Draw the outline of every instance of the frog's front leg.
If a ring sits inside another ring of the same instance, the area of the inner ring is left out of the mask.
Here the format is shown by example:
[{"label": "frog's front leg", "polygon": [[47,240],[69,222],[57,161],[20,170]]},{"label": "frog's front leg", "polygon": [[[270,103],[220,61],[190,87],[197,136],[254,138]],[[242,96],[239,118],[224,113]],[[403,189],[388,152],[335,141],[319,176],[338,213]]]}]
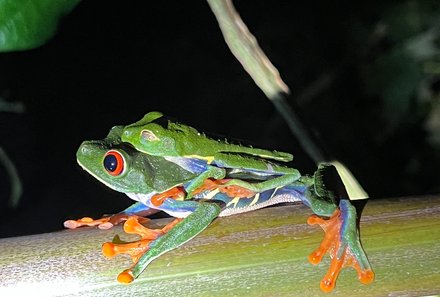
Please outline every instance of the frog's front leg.
[{"label": "frog's front leg", "polygon": [[145,222],[149,220],[143,217],[159,212],[159,210],[155,209],[151,209],[144,204],[140,202],[136,202],[119,213],[108,216],[98,219],[94,219],[89,217],[85,217],[77,220],[68,220],[64,222],[64,227],[71,229],[73,229],[84,226],[97,226],[101,229],[108,229],[126,220],[130,217],[134,216],[138,217],[138,221]]},{"label": "frog's front leg", "polygon": [[[316,264],[320,263],[324,255],[328,252],[332,260],[329,270],[322,280],[320,286],[323,291],[329,292],[334,288],[338,276],[342,268],[351,266],[356,269],[360,282],[364,284],[370,283],[374,278],[374,274],[372,270],[367,257],[361,245],[358,224],[356,209],[351,203],[347,196],[343,197],[339,197],[338,205],[330,191],[323,188],[322,175],[326,168],[322,165],[318,170],[314,177],[314,182],[313,186],[309,186],[304,199],[305,204],[309,205],[315,214],[308,219],[308,222],[311,226],[317,224],[321,226],[325,233],[324,239],[316,250],[310,254],[309,260],[312,264]],[[331,195],[326,197],[321,196],[324,194]],[[328,220],[321,217],[330,217]]]},{"label": "frog's front leg", "polygon": [[141,240],[132,243],[124,244],[104,243],[103,250],[104,255],[111,257],[120,253],[126,253],[131,255],[134,263],[130,268],[120,273],[117,280],[122,283],[129,283],[139,276],[152,261],[164,253],[176,248],[194,237],[205,229],[219,214],[224,206],[224,203],[215,201],[178,201],[171,199],[166,199],[160,207],[162,209],[173,215],[186,215],[190,213],[186,218],[175,220],[161,229],[151,230],[141,225],[134,219],[127,220],[124,226],[124,230],[129,233],[134,233],[141,236]]}]

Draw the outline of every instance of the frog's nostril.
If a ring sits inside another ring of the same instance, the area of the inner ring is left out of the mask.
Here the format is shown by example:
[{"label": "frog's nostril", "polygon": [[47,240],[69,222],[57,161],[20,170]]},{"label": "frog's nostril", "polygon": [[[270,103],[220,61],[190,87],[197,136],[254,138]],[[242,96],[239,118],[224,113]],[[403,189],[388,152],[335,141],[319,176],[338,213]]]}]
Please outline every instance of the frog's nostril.
[{"label": "frog's nostril", "polygon": [[80,146],[78,153],[81,153],[82,155],[86,155],[93,151],[93,147],[94,147],[93,143],[90,143],[90,141],[84,141]]}]

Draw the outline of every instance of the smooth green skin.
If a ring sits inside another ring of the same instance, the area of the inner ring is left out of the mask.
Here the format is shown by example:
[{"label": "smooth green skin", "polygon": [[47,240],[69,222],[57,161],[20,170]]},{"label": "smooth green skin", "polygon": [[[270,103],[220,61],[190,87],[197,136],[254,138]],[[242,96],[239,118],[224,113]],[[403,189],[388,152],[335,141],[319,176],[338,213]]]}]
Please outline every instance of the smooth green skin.
[{"label": "smooth green skin", "polygon": [[[189,181],[195,177],[195,175],[177,165],[162,158],[141,153],[121,142],[120,137],[122,130],[122,126],[113,127],[105,139],[101,140],[84,141],[81,145],[77,152],[77,161],[83,168],[100,181],[112,189],[124,193],[142,193],[146,194],[153,193],[161,193],[169,189]],[[103,166],[103,161],[105,154],[110,150],[116,150],[124,156],[125,162],[125,168],[123,174],[117,176],[113,176],[108,173]]]},{"label": "smooth green skin", "polygon": [[[240,186],[254,192],[260,192],[293,183],[301,177],[300,173],[295,169],[278,165],[270,162],[272,160],[287,162],[292,160],[293,156],[288,153],[267,150],[232,144],[225,141],[211,139],[204,134],[189,126],[168,120],[165,127],[157,122],[165,120],[161,112],[149,112],[139,121],[125,127],[121,137],[122,141],[130,143],[139,151],[152,155],[165,157],[179,164],[188,160],[203,160],[207,162],[206,168],[187,188],[188,197],[203,184],[206,179],[210,178],[221,179],[226,177],[226,168],[239,168],[252,171],[271,173],[277,177],[258,183],[250,183],[236,179],[232,180],[226,184]],[[215,167],[208,164],[215,164]]]},{"label": "smooth green skin", "polygon": [[41,45],[49,39],[55,33],[58,22],[61,17],[71,11],[80,1],[74,0],[0,0],[0,52],[23,50],[31,49]]}]

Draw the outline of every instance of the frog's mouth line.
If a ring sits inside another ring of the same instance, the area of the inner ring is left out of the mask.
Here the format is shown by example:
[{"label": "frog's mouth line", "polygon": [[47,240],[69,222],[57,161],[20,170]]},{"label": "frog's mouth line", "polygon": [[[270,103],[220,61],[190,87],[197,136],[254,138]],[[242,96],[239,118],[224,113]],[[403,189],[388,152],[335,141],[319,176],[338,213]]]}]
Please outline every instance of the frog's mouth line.
[{"label": "frog's mouth line", "polygon": [[79,159],[77,159],[77,163],[81,166],[81,168],[87,172],[99,181],[106,185],[108,187],[118,192],[122,192],[118,190],[114,187],[114,186],[105,180],[103,179],[85,166],[81,163]]}]

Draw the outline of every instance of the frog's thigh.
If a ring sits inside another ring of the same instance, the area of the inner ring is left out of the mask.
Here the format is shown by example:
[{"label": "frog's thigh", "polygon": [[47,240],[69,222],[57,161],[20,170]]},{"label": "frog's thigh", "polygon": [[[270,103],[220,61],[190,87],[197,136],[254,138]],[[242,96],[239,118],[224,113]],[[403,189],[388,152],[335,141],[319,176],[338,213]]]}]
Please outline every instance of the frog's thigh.
[{"label": "frog's thigh", "polygon": [[217,153],[215,156],[215,163],[218,167],[233,168],[240,168],[244,169],[269,173],[284,174],[288,174],[296,176],[296,180],[301,176],[298,170],[296,169],[278,165],[263,159],[257,159],[249,157],[234,153]]},{"label": "frog's thigh", "polygon": [[219,179],[223,179],[224,178],[226,174],[226,170],[225,169],[212,166],[208,165],[205,171],[201,173],[186,185],[185,188],[190,198],[192,194],[192,193],[204,184],[204,181],[209,178]]},{"label": "frog's thigh", "polygon": [[234,179],[224,184],[226,186],[239,186],[255,192],[262,192],[267,190],[285,186],[294,183],[299,178],[293,174],[286,174],[275,178],[261,182],[255,183],[251,183],[238,179]]}]

